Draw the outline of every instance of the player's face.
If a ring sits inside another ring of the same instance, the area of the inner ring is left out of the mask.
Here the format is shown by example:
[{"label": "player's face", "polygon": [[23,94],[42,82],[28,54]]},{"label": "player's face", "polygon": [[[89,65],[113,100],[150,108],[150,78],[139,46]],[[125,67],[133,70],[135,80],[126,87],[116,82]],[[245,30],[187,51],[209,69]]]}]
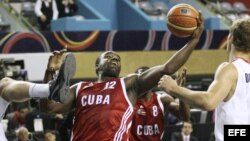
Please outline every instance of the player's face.
[{"label": "player's face", "polygon": [[103,76],[115,77],[119,77],[120,72],[121,68],[120,60],[121,62],[121,60],[119,55],[114,52],[106,52],[102,54],[100,59],[99,68],[99,72],[101,72]]}]

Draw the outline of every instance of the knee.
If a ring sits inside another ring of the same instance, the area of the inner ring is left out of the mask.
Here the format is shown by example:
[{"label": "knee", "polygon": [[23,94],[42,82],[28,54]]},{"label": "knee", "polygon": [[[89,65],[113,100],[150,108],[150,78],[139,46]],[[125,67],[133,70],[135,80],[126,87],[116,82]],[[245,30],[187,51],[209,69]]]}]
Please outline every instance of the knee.
[{"label": "knee", "polygon": [[7,85],[8,87],[8,83],[9,85],[13,80],[13,79],[6,77],[5,77],[1,79],[0,82],[0,91],[2,91]]},{"label": "knee", "polygon": [[5,84],[3,83],[8,83],[12,81],[12,79],[8,77],[5,77],[0,80],[0,85]]},{"label": "knee", "polygon": [[8,77],[5,77],[0,80],[1,81],[8,81],[12,80],[12,79]]},{"label": "knee", "polygon": [[8,95],[6,95],[7,91],[9,87],[8,87],[14,80],[10,78],[6,77],[4,79],[3,77],[0,81],[0,96],[6,100],[9,101]]}]

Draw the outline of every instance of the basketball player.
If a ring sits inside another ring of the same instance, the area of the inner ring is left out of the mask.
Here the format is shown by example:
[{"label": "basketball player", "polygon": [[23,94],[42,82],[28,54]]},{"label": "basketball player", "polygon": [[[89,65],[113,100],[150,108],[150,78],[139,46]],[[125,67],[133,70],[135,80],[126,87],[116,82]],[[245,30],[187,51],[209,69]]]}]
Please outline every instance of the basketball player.
[{"label": "basketball player", "polygon": [[133,108],[138,97],[145,92],[156,86],[160,78],[165,74],[173,74],[186,62],[198,42],[203,30],[203,18],[201,14],[197,20],[199,25],[193,34],[191,39],[182,49],[178,51],[168,60],[164,64],[153,67],[146,71],[140,74],[134,74],[119,78],[119,74],[121,69],[121,58],[117,53],[110,51],[102,53],[96,60],[96,73],[99,79],[95,82],[80,82],[72,86],[70,90],[70,93],[66,99],[66,101],[59,106],[51,106],[51,112],[67,112],[74,108],[75,108],[74,122],[72,134],[72,141],[99,140],[105,141],[114,140],[128,140],[132,118]]},{"label": "basketball player", "polygon": [[178,86],[174,80],[169,76],[163,76],[160,80],[158,86],[167,92],[174,96],[178,97],[186,103],[191,105],[191,106],[200,108],[206,110],[212,110],[216,108],[215,113],[215,132],[216,141],[224,141],[224,125],[231,124],[250,124],[250,109],[249,111],[250,103],[250,38],[250,19],[241,19],[243,20],[238,20],[233,23],[230,29],[230,32],[228,36],[228,42],[227,47],[229,54],[229,58],[228,62],[221,63],[221,64],[216,71],[214,80],[210,86],[207,91],[192,91],[188,89]]},{"label": "basketball player", "polygon": [[[131,129],[131,134],[129,138],[130,141],[160,141],[162,138],[164,131],[164,117],[166,110],[180,119],[185,121],[189,121],[190,115],[189,106],[185,104],[181,101],[180,102],[176,102],[172,97],[165,93],[163,94],[159,92],[148,91],[147,93],[142,95],[137,101],[135,105],[134,112]],[[185,68],[181,74],[176,76],[176,80],[177,78],[180,86],[184,83],[186,75],[186,70]],[[138,69],[137,69],[136,73],[140,74],[141,73],[150,68],[148,67],[142,67]]]},{"label": "basketball player", "polygon": [[[53,80],[48,83],[50,84],[37,84],[29,82],[21,81],[14,80],[10,78],[5,78],[1,79],[0,84],[0,117],[1,115],[0,121],[1,121],[8,106],[11,102],[22,102],[28,100],[32,98],[44,98],[55,99],[59,100],[60,98],[61,97],[56,97],[55,93],[59,93],[66,96],[69,91],[69,82],[75,71],[75,59],[73,55],[74,54],[59,52],[54,52],[54,56],[49,59],[54,60],[60,60],[60,62],[53,62],[54,66],[51,65],[51,68],[46,72],[50,72],[56,70],[54,69],[59,69],[59,71],[57,77]],[[7,141],[1,122],[0,123],[0,140],[3,141]],[[60,68],[56,68],[60,66],[62,67]],[[57,59],[60,58],[62,59]]]}]

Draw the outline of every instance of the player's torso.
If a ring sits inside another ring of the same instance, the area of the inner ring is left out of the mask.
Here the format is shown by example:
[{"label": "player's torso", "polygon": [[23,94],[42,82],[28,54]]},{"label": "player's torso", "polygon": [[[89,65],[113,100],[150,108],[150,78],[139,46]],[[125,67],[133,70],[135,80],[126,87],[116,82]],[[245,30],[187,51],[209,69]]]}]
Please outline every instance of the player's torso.
[{"label": "player's torso", "polygon": [[133,110],[132,106],[128,100],[125,88],[123,79],[115,79],[106,82],[98,83],[82,83],[80,87],[78,87],[77,91],[76,105],[76,109],[74,121],[73,136],[74,134],[74,141],[100,140],[104,141],[113,140],[122,140],[128,137],[127,133],[129,129],[129,125],[131,124]]},{"label": "player's torso", "polygon": [[250,114],[249,110],[250,102],[250,64],[241,59],[236,59],[233,63],[237,70],[237,81],[232,95],[229,100],[220,104],[219,105],[217,109],[216,109],[219,116],[224,116],[220,118],[225,121],[225,124],[241,123],[242,124],[245,122],[250,122]]},{"label": "player's torso", "polygon": [[230,98],[227,102],[223,102],[219,104],[220,105],[216,108],[215,115],[216,120],[215,129],[215,134],[218,141],[223,140],[223,137],[224,125],[235,124],[250,124],[250,113],[249,109],[250,105],[250,64],[241,59],[236,59],[233,63],[237,70],[237,82],[235,87]]},{"label": "player's torso", "polygon": [[152,94],[151,99],[148,101],[142,100],[138,100],[136,104],[134,109],[134,113],[131,130],[131,134],[130,141],[140,141],[138,140],[145,141],[149,141],[160,140],[164,130],[164,114],[163,107],[159,99],[156,94]]}]

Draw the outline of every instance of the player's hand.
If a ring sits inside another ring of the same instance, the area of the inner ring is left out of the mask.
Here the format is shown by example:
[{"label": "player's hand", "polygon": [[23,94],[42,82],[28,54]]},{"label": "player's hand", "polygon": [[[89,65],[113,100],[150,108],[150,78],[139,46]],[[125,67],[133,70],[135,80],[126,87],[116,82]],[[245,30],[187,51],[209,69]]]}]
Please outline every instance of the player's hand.
[{"label": "player's hand", "polygon": [[170,94],[171,94],[172,91],[177,87],[178,87],[178,85],[176,81],[177,80],[174,80],[171,76],[167,75],[164,75],[160,80],[158,83],[158,87]]},{"label": "player's hand", "polygon": [[62,62],[64,58],[64,55],[63,55],[66,51],[66,49],[64,49],[59,51],[55,51],[54,50],[53,55],[50,56],[47,68],[48,71],[54,72],[58,70],[59,70],[59,69],[61,66]]},{"label": "player's hand", "polygon": [[176,80],[178,85],[181,86],[183,86],[184,85],[186,81],[186,77],[187,69],[188,68],[184,67],[181,73],[178,74],[175,80]]},{"label": "player's hand", "polygon": [[199,11],[199,17],[197,17],[197,27],[195,31],[193,32],[192,37],[194,39],[199,39],[202,34],[202,33],[204,29],[204,22],[203,24],[204,20],[202,13]]}]

